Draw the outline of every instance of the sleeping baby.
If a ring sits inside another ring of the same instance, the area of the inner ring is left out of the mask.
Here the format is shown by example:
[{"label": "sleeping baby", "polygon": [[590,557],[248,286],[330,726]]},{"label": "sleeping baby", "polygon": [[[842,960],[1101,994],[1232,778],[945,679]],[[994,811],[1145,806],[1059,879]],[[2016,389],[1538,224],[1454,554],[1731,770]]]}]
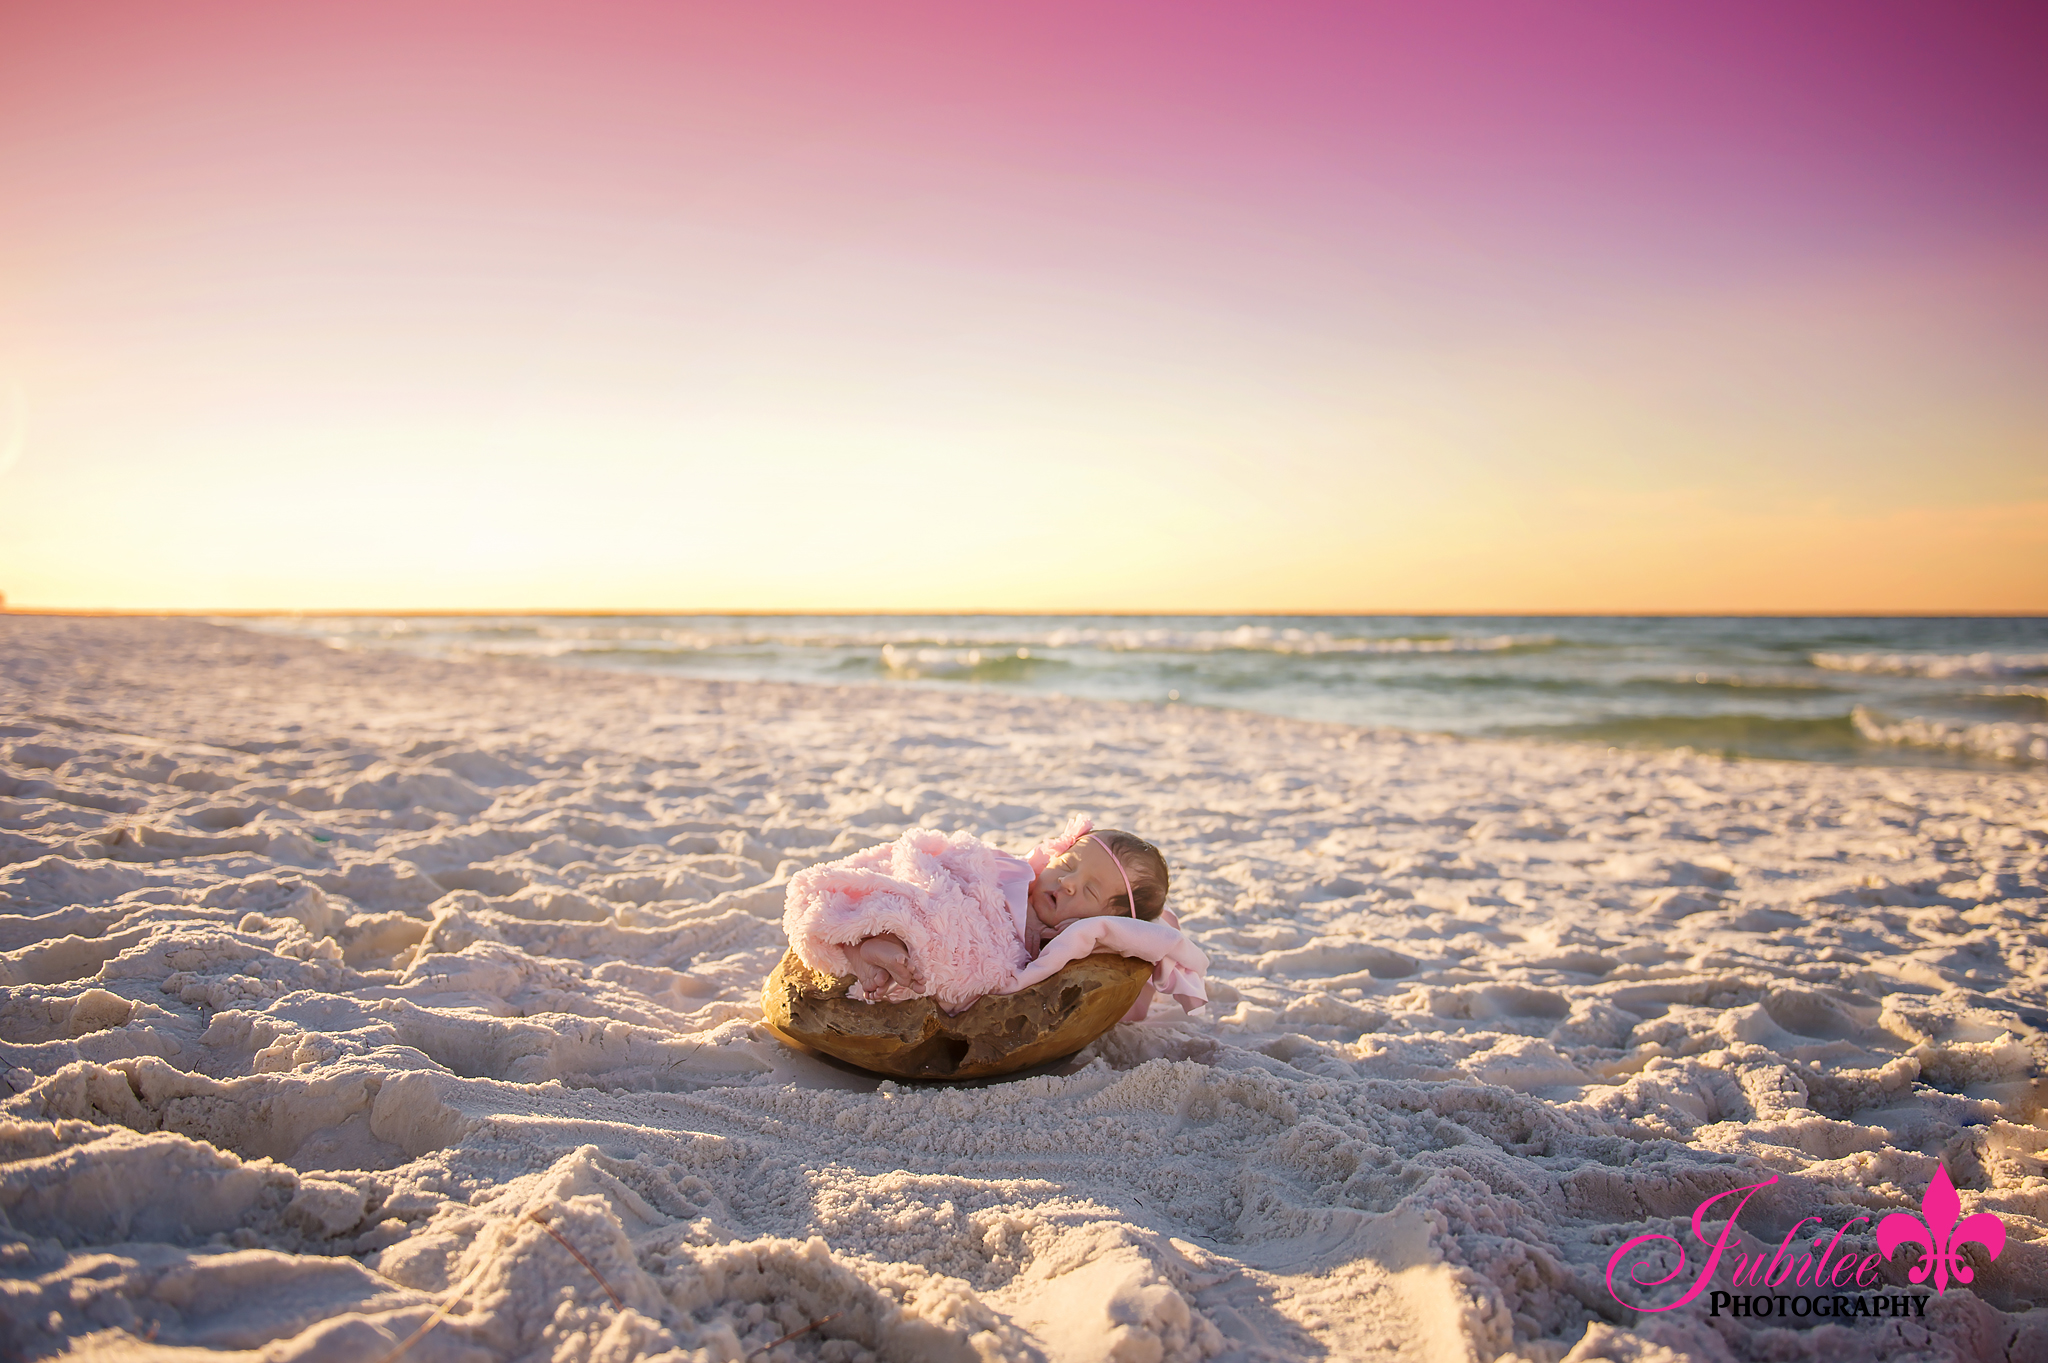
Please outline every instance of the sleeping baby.
[{"label": "sleeping baby", "polygon": [[1164,910],[1170,878],[1164,858],[1150,843],[1126,831],[1100,830],[1076,815],[1064,832],[1021,857],[1000,850],[971,835],[919,829],[881,845],[798,872],[788,885],[784,923],[794,953],[812,970],[858,979],[852,996],[882,1002],[929,996],[949,1012],[959,1012],[984,995],[1015,992],[1098,947],[1155,961],[1154,985],[1191,1008],[1202,1006],[1205,961]]}]

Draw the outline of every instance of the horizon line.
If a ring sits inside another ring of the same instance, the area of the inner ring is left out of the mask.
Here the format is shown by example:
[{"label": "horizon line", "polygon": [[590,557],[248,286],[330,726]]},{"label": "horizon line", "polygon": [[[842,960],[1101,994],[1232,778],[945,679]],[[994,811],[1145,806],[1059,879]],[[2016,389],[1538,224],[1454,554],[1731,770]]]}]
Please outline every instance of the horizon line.
[{"label": "horizon line", "polygon": [[2048,609],[1756,609],[1572,610],[1543,609],[1415,610],[1306,610],[1260,609],[1240,611],[999,609],[710,609],[670,610],[545,608],[541,609],[257,609],[70,608],[0,605],[0,615],[97,618],[263,619],[278,618],[436,618],[534,617],[549,618],[668,618],[919,617],[978,616],[1015,618],[1053,616],[1206,619],[1233,618],[1481,618],[1560,619],[1584,618],[1729,619],[1766,618],[1803,619],[2048,619]]}]

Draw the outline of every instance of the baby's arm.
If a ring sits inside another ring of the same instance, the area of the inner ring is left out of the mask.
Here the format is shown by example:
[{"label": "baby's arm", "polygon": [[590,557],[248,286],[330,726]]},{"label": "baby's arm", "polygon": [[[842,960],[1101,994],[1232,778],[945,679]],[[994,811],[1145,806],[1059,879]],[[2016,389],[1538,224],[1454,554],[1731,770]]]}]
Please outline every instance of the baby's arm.
[{"label": "baby's arm", "polygon": [[904,943],[895,936],[886,934],[868,938],[848,949],[847,956],[850,968],[870,998],[877,997],[892,986],[899,986],[911,997],[923,993],[922,983]]}]

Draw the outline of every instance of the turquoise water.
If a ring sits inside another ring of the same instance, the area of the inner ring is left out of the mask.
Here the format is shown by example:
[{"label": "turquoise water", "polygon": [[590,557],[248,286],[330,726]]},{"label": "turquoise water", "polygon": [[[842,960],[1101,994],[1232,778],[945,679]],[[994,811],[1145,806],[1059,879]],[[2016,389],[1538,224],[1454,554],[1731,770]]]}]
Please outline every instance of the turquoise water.
[{"label": "turquoise water", "polygon": [[390,649],[454,658],[484,653],[573,666],[711,677],[893,686],[977,687],[1156,703],[1241,708],[1310,719],[1472,735],[1521,736],[1633,746],[1689,748],[1739,757],[2009,768],[2048,764],[2048,618],[1343,617],[909,616],[389,616],[238,619],[220,623],[326,640],[339,647]]}]

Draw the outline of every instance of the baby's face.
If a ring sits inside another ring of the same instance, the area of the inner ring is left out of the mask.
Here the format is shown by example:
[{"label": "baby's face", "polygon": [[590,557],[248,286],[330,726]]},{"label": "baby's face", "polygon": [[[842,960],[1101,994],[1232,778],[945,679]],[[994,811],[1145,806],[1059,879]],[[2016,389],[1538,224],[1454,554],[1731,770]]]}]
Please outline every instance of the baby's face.
[{"label": "baby's face", "polygon": [[1111,906],[1112,897],[1126,893],[1124,881],[1111,854],[1090,835],[1053,861],[1033,880],[1028,899],[1040,922],[1051,928],[1076,919],[1127,911]]}]

